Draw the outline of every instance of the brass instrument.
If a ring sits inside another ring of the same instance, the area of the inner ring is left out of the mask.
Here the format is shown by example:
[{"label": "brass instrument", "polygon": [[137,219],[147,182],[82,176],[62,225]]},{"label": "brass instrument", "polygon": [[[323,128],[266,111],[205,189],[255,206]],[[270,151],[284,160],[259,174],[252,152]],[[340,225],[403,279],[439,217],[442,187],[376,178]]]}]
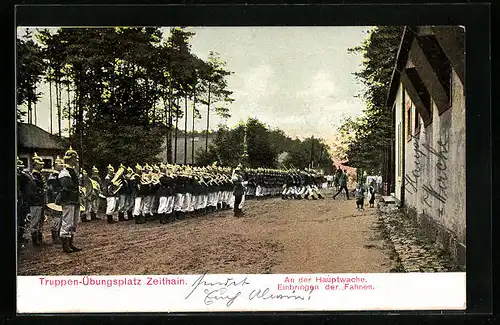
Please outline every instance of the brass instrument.
[{"label": "brass instrument", "polygon": [[115,194],[122,188],[123,184],[123,178],[121,177],[125,171],[125,167],[121,166],[120,167],[115,174],[112,180],[111,179],[111,184],[109,187],[109,191],[110,189],[111,193]]},{"label": "brass instrument", "polygon": [[140,185],[142,186],[146,186],[151,184],[153,179],[151,174],[143,173],[141,176]]}]

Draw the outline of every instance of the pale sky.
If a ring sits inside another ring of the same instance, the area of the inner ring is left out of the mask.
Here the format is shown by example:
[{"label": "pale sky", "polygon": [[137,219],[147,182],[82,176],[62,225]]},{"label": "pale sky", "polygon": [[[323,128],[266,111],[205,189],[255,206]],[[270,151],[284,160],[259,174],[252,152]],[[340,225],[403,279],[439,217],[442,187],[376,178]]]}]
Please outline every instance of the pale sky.
[{"label": "pale sky", "polygon": [[[255,117],[265,124],[282,129],[288,136],[301,138],[313,136],[326,139],[330,145],[336,128],[340,123],[343,116],[358,116],[364,107],[364,101],[355,97],[364,87],[355,80],[352,73],[361,70],[362,55],[348,53],[347,50],[362,43],[371,27],[188,27],[187,29],[196,33],[191,40],[192,52],[203,59],[207,59],[209,51],[218,52],[223,60],[227,62],[226,68],[235,73],[228,77],[228,88],[234,92],[232,96],[235,100],[229,107],[232,117],[226,120],[211,114],[210,123],[211,129],[216,129],[218,124],[222,123],[232,126],[249,117]],[[48,85],[39,85],[40,90],[45,94],[37,106],[37,125],[50,132],[49,97]],[[200,107],[202,119],[196,121],[195,129],[202,130],[206,127],[206,107]],[[57,119],[53,119],[53,132],[57,132]],[[191,114],[188,114],[188,128],[191,129]],[[168,36],[168,28],[164,28],[164,35]],[[181,118],[178,126],[184,126],[184,122]],[[65,121],[62,128],[69,124]]]}]

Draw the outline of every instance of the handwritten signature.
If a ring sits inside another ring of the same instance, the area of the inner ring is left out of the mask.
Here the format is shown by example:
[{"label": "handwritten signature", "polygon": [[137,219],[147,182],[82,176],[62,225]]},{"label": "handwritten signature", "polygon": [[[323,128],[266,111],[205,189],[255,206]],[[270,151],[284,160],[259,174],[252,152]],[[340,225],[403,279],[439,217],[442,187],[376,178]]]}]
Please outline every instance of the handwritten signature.
[{"label": "handwritten signature", "polygon": [[[191,285],[192,289],[184,299],[189,299],[198,289],[203,290],[204,298],[203,300],[206,305],[211,305],[215,302],[220,301],[226,301],[226,306],[229,307],[235,302],[238,297],[245,297],[249,300],[260,299],[264,300],[273,299],[279,299],[310,300],[313,289],[308,292],[309,296],[307,297],[297,294],[293,290],[292,294],[275,294],[270,292],[270,288],[260,289],[249,288],[250,282],[248,282],[248,276],[241,279],[236,279],[232,277],[228,277],[225,282],[215,281],[205,281],[206,271],[201,276],[197,278],[195,282]],[[248,296],[243,296],[242,293],[247,287],[250,292]]]}]

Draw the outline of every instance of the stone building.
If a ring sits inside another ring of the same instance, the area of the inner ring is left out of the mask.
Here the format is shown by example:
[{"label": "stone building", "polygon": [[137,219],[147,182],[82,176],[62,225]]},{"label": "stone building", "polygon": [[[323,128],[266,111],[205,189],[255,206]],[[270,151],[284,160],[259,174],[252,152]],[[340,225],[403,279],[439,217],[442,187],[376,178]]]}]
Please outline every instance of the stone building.
[{"label": "stone building", "polygon": [[393,164],[395,186],[394,197],[410,216],[414,217],[427,234],[443,246],[459,264],[465,265],[466,235],[466,151],[465,142],[466,136],[464,76],[465,62],[464,30],[461,26],[419,27],[411,27],[407,26],[402,38],[388,96],[388,107],[392,107],[395,131],[395,141],[393,147]]}]

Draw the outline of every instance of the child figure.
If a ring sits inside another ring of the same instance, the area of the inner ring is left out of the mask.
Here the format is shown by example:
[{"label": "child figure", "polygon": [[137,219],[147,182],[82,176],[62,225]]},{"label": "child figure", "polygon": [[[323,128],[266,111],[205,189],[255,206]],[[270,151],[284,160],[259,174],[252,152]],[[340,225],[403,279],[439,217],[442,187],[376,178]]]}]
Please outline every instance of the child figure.
[{"label": "child figure", "polygon": [[355,195],[357,208],[358,212],[361,208],[361,210],[364,210],[364,188],[359,184],[358,183],[355,190]]},{"label": "child figure", "polygon": [[374,207],[375,195],[374,181],[372,179],[371,185],[369,187],[369,191],[370,195],[369,204],[370,208],[372,208]]}]

